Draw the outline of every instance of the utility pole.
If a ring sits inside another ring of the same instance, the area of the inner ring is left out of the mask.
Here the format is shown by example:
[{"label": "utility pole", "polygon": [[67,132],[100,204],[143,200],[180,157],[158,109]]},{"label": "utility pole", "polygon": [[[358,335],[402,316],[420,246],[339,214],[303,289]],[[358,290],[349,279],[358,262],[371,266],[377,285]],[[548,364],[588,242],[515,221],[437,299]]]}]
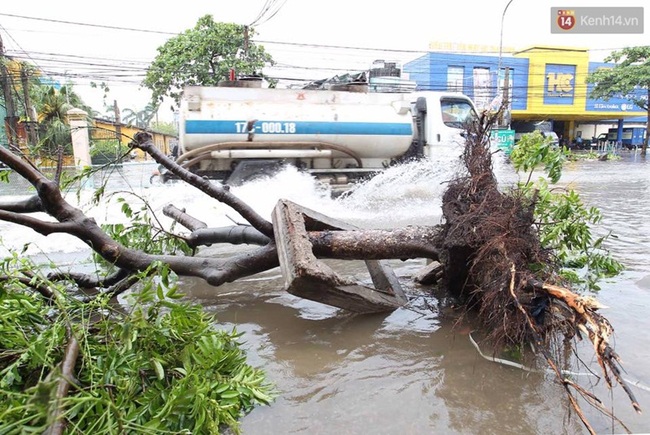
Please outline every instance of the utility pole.
[{"label": "utility pole", "polygon": [[15,108],[12,91],[13,85],[13,81],[11,75],[5,65],[5,59],[4,48],[2,39],[0,35],[0,79],[2,82],[3,93],[5,102],[6,110],[5,126],[8,128],[7,135],[10,145],[18,147],[17,123],[18,119],[15,112]]},{"label": "utility pole", "polygon": [[117,100],[114,100],[115,125],[116,138],[118,142],[118,144],[121,144],[122,135],[121,132],[121,118],[119,108],[117,102]]},{"label": "utility pole", "polygon": [[23,90],[23,94],[25,110],[25,114],[29,121],[28,132],[29,144],[33,146],[37,145],[39,140],[38,133],[38,123],[36,117],[35,111],[33,109],[29,95],[29,87],[28,76],[24,68],[21,68],[21,81]]},{"label": "utility pole", "polygon": [[249,31],[249,26],[244,26],[244,56],[246,57],[248,56],[249,44],[249,38],[250,40]]},{"label": "utility pole", "polygon": [[511,102],[509,97],[510,93],[509,86],[509,67],[506,67],[504,73],[503,95],[502,98],[502,105],[504,109],[502,113],[500,121],[500,125],[509,128],[511,123],[510,106]]}]

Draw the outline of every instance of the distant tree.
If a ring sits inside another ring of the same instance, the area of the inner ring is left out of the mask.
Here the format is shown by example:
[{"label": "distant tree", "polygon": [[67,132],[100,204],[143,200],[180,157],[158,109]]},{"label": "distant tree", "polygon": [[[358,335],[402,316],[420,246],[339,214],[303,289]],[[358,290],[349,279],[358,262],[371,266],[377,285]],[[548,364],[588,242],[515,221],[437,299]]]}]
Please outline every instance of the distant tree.
[{"label": "distant tree", "polygon": [[70,154],[72,150],[70,130],[67,121],[67,112],[73,108],[79,108],[89,113],[91,109],[84,104],[80,96],[73,90],[70,84],[62,86],[58,89],[52,86],[41,86],[35,89],[35,104],[38,117],[41,140],[39,145],[38,150],[44,157],[55,157],[58,151],[58,147],[63,146],[65,154]]},{"label": "distant tree", "polygon": [[144,109],[138,111],[128,108],[123,109],[122,114],[122,122],[144,129],[148,128],[155,117],[158,109],[158,105],[153,103],[149,103]]},{"label": "distant tree", "polygon": [[272,57],[265,51],[264,47],[254,44],[251,39],[255,33],[253,29],[246,26],[230,23],[216,23],[211,15],[205,15],[199,19],[196,26],[170,39],[162,46],[158,48],[158,54],[151,65],[142,84],[152,91],[152,100],[160,102],[166,95],[178,103],[183,85],[215,86],[221,81],[228,78],[229,71],[233,69],[239,74],[253,74],[259,72],[266,64],[273,64]]},{"label": "distant tree", "polygon": [[151,130],[157,132],[162,133],[173,136],[178,136],[178,130],[175,124],[170,122],[159,121],[155,121],[151,123]]},{"label": "distant tree", "polygon": [[[111,120],[115,122],[117,122],[117,116],[114,104],[108,104],[104,101],[104,110],[105,114],[104,116]],[[125,111],[129,111],[131,109],[124,109],[123,112]]]},{"label": "distant tree", "polygon": [[[47,158],[56,158],[60,146],[64,148],[64,153],[71,154],[72,150],[70,130],[67,121],[67,112],[73,108],[79,108],[90,114],[97,113],[87,106],[69,83],[62,86],[45,75],[37,66],[30,63],[7,58],[5,65],[10,74],[10,94],[14,105],[15,115],[25,121],[30,121],[34,110],[38,124],[38,145],[29,140],[30,151],[36,155]],[[0,104],[5,105],[4,94],[1,92]],[[29,98],[29,104],[27,104],[26,94]]]},{"label": "distant tree", "polygon": [[[619,96],[628,99],[640,108],[648,113],[650,121],[649,105],[650,97],[650,46],[641,46],[637,47],[629,47],[613,52],[606,58],[604,62],[616,62],[612,68],[601,68],[588,75],[587,82],[595,85],[589,97],[608,100],[613,97]],[[642,154],[646,154],[649,136],[647,133],[642,149]],[[647,90],[644,95],[634,92],[640,89]]]},{"label": "distant tree", "polygon": [[54,119],[64,120],[67,115],[67,111],[74,107],[89,111],[89,109],[78,94],[74,90],[71,85],[64,85],[57,89],[53,86],[46,85],[36,89],[36,99],[35,103],[37,112],[39,116],[39,122],[46,123]]},{"label": "distant tree", "polygon": [[[3,127],[6,125],[8,134],[11,130],[16,130],[18,120],[29,121],[32,107],[27,107],[26,99],[24,98],[25,92],[24,86],[27,85],[27,93],[31,96],[31,89],[34,85],[39,83],[38,75],[41,73],[31,64],[8,57],[2,57],[0,60],[0,83],[8,81],[6,88],[4,86],[0,91],[0,105],[7,110],[6,117],[13,116],[16,118],[2,119]],[[15,134],[10,134],[7,139],[16,140]],[[4,128],[0,128],[4,133]],[[8,96],[9,101],[5,100]]]},{"label": "distant tree", "polygon": [[142,123],[141,119],[138,112],[132,109],[128,108],[124,108],[122,111],[122,122],[132,125],[140,127]]}]

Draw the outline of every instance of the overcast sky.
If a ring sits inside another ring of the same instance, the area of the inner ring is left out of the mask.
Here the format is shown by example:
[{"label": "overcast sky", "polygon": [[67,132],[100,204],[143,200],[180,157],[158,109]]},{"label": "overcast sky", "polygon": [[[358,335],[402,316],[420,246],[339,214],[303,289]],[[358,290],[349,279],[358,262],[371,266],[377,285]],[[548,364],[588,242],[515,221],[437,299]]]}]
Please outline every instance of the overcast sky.
[{"label": "overcast sky", "polygon": [[[546,45],[588,48],[592,60],[601,60],[613,49],[637,45],[650,45],[648,17],[650,5],[646,0],[572,0],[566,4],[547,0],[512,0],[504,17],[503,12],[509,0],[459,0],[442,2],[430,0],[371,1],[251,0],[222,1],[188,0],[175,3],[114,0],[107,2],[60,0],[4,1],[0,11],[0,31],[7,54],[29,60],[47,70],[58,71],[77,83],[75,88],[90,105],[101,111],[103,93],[89,86],[90,81],[107,83],[111,90],[106,101],[117,100],[121,108],[142,109],[149,100],[150,91],[137,89],[146,69],[157,53],[156,49],[172,36],[194,26],[201,16],[211,14],[216,21],[252,24],[267,4],[272,6],[256,27],[255,41],[263,44],[281,67],[266,73],[278,77],[316,79],[367,69],[374,59],[412,60],[424,54],[432,42],[440,44],[455,43],[458,50],[464,50],[468,44],[483,45],[488,52],[498,54],[503,29],[503,55],[535,45]],[[644,7],[645,34],[606,35],[551,34],[551,7],[571,7],[608,6],[629,6]]]}]

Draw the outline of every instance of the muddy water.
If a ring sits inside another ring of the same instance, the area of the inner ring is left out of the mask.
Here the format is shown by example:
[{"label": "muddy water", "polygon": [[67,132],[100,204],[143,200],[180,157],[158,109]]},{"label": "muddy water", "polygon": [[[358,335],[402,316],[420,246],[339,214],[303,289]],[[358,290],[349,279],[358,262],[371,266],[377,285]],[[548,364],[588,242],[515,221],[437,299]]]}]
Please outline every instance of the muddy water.
[{"label": "muddy water", "polygon": [[[568,434],[587,433],[574,414],[567,411],[564,393],[549,374],[528,372],[483,360],[470,341],[471,321],[459,318],[453,304],[442,295],[430,294],[413,285],[409,277],[425,263],[420,260],[391,262],[411,296],[411,304],[388,315],[359,316],[291,296],[283,291],[278,269],[214,289],[195,279],[183,279],[181,285],[186,294],[216,314],[221,326],[241,331],[251,363],[264,368],[280,395],[271,406],[257,408],[242,420],[244,434],[399,434]],[[589,375],[575,378],[582,385],[593,388],[634,433],[650,432],[650,333],[650,254],[650,165],[637,154],[628,153],[620,161],[574,163],[567,167],[561,182],[576,189],[587,203],[603,210],[604,224],[594,231],[612,230],[616,237],[606,247],[628,267],[623,274],[603,284],[597,297],[610,308],[603,312],[615,328],[614,346],[623,359],[626,379],[639,385],[631,387],[646,414],[636,416],[620,386],[608,394],[603,381]],[[234,192],[268,217],[277,198],[287,198],[321,212],[366,228],[384,228],[412,224],[434,224],[440,221],[439,199],[451,170],[430,165],[417,165],[390,172],[345,198],[333,200],[306,177],[290,171],[268,181],[238,188]],[[212,203],[186,187],[171,185],[149,187],[147,182],[149,167],[125,167],[123,177],[112,178],[112,190],[126,189],[126,181],[158,209],[171,202],[217,226],[239,220],[236,214],[226,207]],[[50,257],[71,258],[84,247],[71,239],[48,239],[0,222],[4,244],[34,242],[29,253],[47,252]],[[120,219],[119,207],[110,201],[94,208],[82,194],[79,205],[101,221]],[[625,433],[623,429],[581,401],[582,407],[598,433]],[[366,280],[365,270],[360,262],[331,262],[338,271]],[[579,355],[598,373],[588,347],[582,344]],[[204,255],[225,255],[239,248],[211,247]],[[508,164],[497,165],[500,178],[511,180]],[[4,195],[21,194],[4,186]]]}]

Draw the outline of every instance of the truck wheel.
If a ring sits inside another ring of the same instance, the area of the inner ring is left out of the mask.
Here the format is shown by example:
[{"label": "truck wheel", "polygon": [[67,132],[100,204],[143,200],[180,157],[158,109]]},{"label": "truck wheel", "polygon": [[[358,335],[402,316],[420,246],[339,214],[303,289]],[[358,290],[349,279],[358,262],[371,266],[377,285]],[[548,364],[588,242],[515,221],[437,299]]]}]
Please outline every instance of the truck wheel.
[{"label": "truck wheel", "polygon": [[150,176],[149,181],[151,185],[160,185],[164,184],[169,180],[164,175],[155,173]]},{"label": "truck wheel", "polygon": [[265,168],[265,169],[259,171],[246,177],[242,180],[242,184],[243,184],[256,181],[267,178],[271,178],[277,172],[274,170]]}]

